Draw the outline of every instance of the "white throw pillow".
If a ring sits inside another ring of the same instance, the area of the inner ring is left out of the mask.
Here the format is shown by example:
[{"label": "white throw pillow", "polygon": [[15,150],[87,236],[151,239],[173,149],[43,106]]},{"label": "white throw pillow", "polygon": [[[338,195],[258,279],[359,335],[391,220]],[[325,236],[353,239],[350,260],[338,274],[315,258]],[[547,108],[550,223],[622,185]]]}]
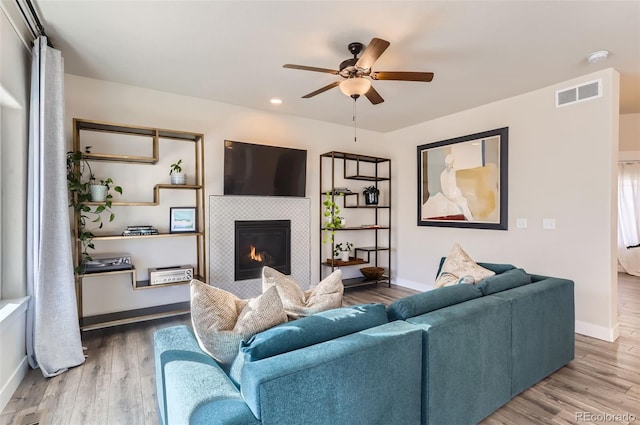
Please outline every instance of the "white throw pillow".
[{"label": "white throw pillow", "polygon": [[222,365],[229,367],[238,354],[240,342],[248,339],[255,334],[288,320],[281,300],[275,288],[253,299],[243,300],[231,293],[199,281],[193,279],[190,286],[191,292],[191,316],[193,328],[200,347]]},{"label": "white throw pillow", "polygon": [[479,283],[483,279],[496,274],[494,272],[480,266],[456,243],[445,260],[439,275],[436,279],[435,288],[457,284],[462,277],[470,276],[474,279],[475,283]]},{"label": "white throw pillow", "polygon": [[273,287],[277,289],[283,304],[286,312],[290,319],[295,319],[313,314],[318,312],[341,307],[344,288],[342,281],[342,270],[336,270],[324,279],[315,287],[304,292],[297,283],[288,276],[270,267],[264,267],[262,273],[262,288],[263,292]]}]

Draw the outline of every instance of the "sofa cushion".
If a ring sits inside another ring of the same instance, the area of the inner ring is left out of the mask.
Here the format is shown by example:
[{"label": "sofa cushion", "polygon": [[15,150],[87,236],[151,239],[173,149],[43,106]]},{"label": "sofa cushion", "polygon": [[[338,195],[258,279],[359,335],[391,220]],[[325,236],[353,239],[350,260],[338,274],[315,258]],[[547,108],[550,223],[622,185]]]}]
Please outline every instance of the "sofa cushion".
[{"label": "sofa cushion", "polygon": [[488,295],[514,288],[531,283],[531,276],[526,273],[523,269],[520,268],[507,271],[503,273],[492,276],[485,279],[477,285],[484,295]]},{"label": "sofa cushion", "polygon": [[223,366],[229,367],[237,355],[239,347],[241,341],[249,338],[259,332],[286,321],[287,317],[276,288],[271,288],[257,298],[243,301],[233,294],[197,280],[191,280],[191,316],[195,335],[202,350],[211,356]]},{"label": "sofa cushion", "polygon": [[476,283],[487,277],[494,275],[496,273],[477,264],[458,244],[454,244],[453,248],[447,257],[436,280],[435,285],[436,288],[457,284],[460,278],[467,276],[472,276]]},{"label": "sofa cushion", "polygon": [[325,311],[277,326],[254,335],[250,340],[242,342],[240,350],[246,361],[255,361],[309,346],[374,327],[388,322],[384,304],[364,304]]},{"label": "sofa cushion", "polygon": [[290,319],[295,319],[313,314],[322,311],[341,307],[344,288],[342,281],[342,270],[336,270],[324,279],[315,287],[307,291],[303,291],[298,284],[288,276],[270,267],[264,267],[262,273],[262,286],[263,292],[272,287],[276,288],[281,298],[286,312]]},{"label": "sofa cushion", "polygon": [[429,312],[477,298],[482,297],[482,293],[475,285],[461,284],[436,289],[397,300],[390,304],[387,310],[388,317],[390,321],[397,320],[403,320]]},{"label": "sofa cushion", "polygon": [[[493,263],[481,262],[477,262],[477,264],[484,268],[485,268],[494,272],[497,274],[500,274],[506,271],[517,268],[511,264]],[[447,257],[442,257],[439,264],[438,270],[436,276],[440,274],[443,265]]]}]

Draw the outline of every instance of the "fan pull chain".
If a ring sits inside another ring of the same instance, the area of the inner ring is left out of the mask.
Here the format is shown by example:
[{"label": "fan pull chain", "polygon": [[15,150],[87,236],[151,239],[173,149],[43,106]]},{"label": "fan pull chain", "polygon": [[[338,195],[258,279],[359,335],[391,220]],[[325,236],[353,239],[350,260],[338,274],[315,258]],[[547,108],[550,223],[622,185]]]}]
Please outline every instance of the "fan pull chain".
[{"label": "fan pull chain", "polygon": [[354,132],[354,142],[357,142],[357,128],[356,109],[356,102],[357,98],[354,98],[353,103],[353,114]]}]

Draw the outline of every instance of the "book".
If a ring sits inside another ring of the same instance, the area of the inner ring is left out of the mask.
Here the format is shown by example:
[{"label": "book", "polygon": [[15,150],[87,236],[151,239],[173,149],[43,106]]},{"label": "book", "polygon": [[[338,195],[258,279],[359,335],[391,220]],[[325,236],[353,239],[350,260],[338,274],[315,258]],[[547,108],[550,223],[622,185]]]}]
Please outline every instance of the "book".
[{"label": "book", "polygon": [[154,228],[153,226],[149,225],[136,225],[134,226],[127,226],[126,230],[153,230]]},{"label": "book", "polygon": [[122,236],[137,236],[152,235],[156,235],[160,233],[155,229],[149,229],[129,230],[127,229],[122,232]]}]

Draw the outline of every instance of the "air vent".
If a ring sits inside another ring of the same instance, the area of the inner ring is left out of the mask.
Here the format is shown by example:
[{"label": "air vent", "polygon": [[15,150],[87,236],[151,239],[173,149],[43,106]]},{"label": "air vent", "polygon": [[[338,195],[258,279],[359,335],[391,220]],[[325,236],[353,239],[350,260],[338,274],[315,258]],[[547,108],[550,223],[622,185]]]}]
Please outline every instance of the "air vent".
[{"label": "air vent", "polygon": [[599,80],[592,81],[568,88],[556,91],[556,107],[562,107],[570,104],[587,100],[597,98],[602,96],[602,79],[597,79]]}]

